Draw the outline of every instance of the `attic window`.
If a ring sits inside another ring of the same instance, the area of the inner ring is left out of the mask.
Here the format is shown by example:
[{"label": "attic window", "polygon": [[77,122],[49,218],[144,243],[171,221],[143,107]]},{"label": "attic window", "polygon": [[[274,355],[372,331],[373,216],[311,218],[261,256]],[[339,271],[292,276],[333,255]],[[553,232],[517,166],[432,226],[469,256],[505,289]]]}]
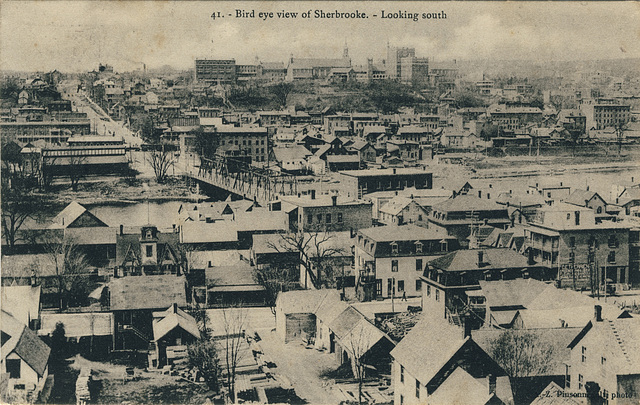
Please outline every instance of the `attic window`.
[{"label": "attic window", "polygon": [[392,254],[398,254],[399,249],[398,248],[398,244],[396,242],[392,242],[391,244],[391,248]]},{"label": "attic window", "polygon": [[422,253],[423,251],[423,243],[419,241],[415,243],[416,247],[416,253]]},{"label": "attic window", "polygon": [[151,230],[148,230],[147,229],[145,238],[150,239],[153,237],[152,234]]}]

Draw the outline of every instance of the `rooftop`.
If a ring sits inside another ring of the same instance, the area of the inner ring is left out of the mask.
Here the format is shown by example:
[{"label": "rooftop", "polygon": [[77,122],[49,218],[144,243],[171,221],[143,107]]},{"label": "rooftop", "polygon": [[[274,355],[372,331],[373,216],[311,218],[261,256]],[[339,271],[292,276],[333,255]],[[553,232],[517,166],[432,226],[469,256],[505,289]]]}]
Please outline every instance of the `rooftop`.
[{"label": "rooftop", "polygon": [[437,240],[450,238],[444,233],[440,232],[436,229],[420,227],[409,223],[408,225],[375,227],[360,229],[359,233],[372,240],[378,242],[410,241],[417,240]]},{"label": "rooftop", "polygon": [[177,303],[181,307],[186,306],[186,295],[185,278],[173,275],[155,275],[151,276],[132,276],[114,279],[109,283],[111,311],[127,310],[162,309],[173,303]]}]

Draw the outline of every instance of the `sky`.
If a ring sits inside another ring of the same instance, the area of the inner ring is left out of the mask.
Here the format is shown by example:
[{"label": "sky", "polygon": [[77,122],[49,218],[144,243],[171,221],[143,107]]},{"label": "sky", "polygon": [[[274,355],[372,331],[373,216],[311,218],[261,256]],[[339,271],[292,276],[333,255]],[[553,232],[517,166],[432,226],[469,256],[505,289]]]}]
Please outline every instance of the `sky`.
[{"label": "sky", "polygon": [[[341,57],[346,42],[353,64],[364,64],[369,56],[378,61],[386,57],[386,45],[415,47],[417,55],[435,61],[496,59],[501,60],[578,60],[640,58],[640,2],[366,2],[292,2],[255,2],[91,1],[4,1],[0,6],[0,70],[77,72],[95,69],[99,63],[108,63],[118,71],[140,69],[143,63],[150,69],[167,65],[181,69],[193,68],[195,58],[234,58],[239,63],[254,63],[257,57],[262,61],[284,61],[291,57]],[[318,19],[312,18],[278,19],[275,13],[282,10],[301,13],[315,10],[368,13],[367,19]],[[445,12],[447,19],[381,19],[382,12],[389,13],[401,11],[424,13]],[[235,18],[236,9],[255,10],[255,18]],[[274,18],[262,22],[257,13],[274,11]],[[220,12],[225,18],[210,18],[213,12]]]}]

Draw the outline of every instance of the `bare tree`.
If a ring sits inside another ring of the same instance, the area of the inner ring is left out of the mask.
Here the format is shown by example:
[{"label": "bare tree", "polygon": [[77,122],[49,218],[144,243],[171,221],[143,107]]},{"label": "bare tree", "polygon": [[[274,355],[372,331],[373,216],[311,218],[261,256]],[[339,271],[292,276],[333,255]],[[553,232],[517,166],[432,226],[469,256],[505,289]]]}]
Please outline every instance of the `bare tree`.
[{"label": "bare tree", "polygon": [[164,183],[168,176],[169,169],[175,165],[175,156],[174,152],[166,149],[166,145],[163,144],[161,150],[157,150],[149,151],[147,155],[147,160],[153,169],[156,180],[159,183]]},{"label": "bare tree", "polygon": [[324,285],[333,286],[330,284],[336,280],[328,279],[325,283],[323,280],[324,275],[328,274],[333,275],[332,259],[345,254],[345,249],[342,247],[335,247],[333,241],[336,235],[329,232],[317,231],[312,232],[299,232],[295,233],[281,234],[278,242],[269,242],[268,246],[280,253],[296,253],[298,256],[298,265],[303,267],[315,288],[320,288]]},{"label": "bare tree", "polygon": [[84,254],[75,240],[50,233],[39,234],[44,244],[44,248],[54,266],[56,287],[59,301],[59,308],[62,309],[70,303],[82,305],[86,301],[89,291],[89,281],[88,272],[89,264]]},{"label": "bare tree", "polygon": [[24,239],[19,233],[26,220],[33,217],[38,210],[39,205],[39,200],[32,194],[20,189],[11,189],[7,187],[2,187],[2,232],[6,242],[10,249],[14,249],[16,243]]},{"label": "bare tree", "polygon": [[349,336],[349,340],[348,349],[351,353],[351,365],[354,376],[358,383],[358,404],[362,404],[362,390],[366,373],[368,367],[365,361],[365,356],[373,343],[371,334],[367,333],[367,329],[362,321],[352,330]]},{"label": "bare tree", "polygon": [[555,355],[553,346],[541,342],[539,336],[530,331],[524,330],[517,330],[507,329],[496,340],[492,342],[490,351],[493,359],[505,370],[510,377],[525,377],[537,375],[550,371],[553,363],[548,360]]},{"label": "bare tree", "polygon": [[286,107],[287,102],[289,94],[293,91],[294,87],[293,84],[289,83],[282,82],[271,86],[269,88],[270,93],[274,96],[275,100],[283,107]]},{"label": "bare tree", "polygon": [[266,265],[261,267],[257,267],[254,272],[254,280],[259,284],[265,288],[266,303],[270,308],[273,315],[275,316],[276,312],[276,300],[279,293],[286,291],[291,283],[293,269],[285,265],[275,266]]},{"label": "bare tree", "polygon": [[190,365],[198,370],[202,375],[209,389],[217,393],[220,387],[219,383],[220,375],[220,363],[218,355],[218,349],[214,341],[203,339],[199,339],[195,343],[188,345],[187,349],[188,355],[188,360]]},{"label": "bare tree", "polygon": [[196,321],[199,330],[202,338],[206,340],[210,338],[209,323],[210,320],[205,308],[201,307],[196,301],[194,308],[190,312]]},{"label": "bare tree", "polygon": [[85,157],[77,156],[71,156],[69,159],[69,176],[71,184],[72,190],[77,193],[79,182],[84,178],[85,170],[84,165],[86,161]]},{"label": "bare tree", "polygon": [[246,322],[247,312],[245,308],[236,307],[232,308],[226,307],[222,310],[223,317],[224,339],[226,378],[226,384],[228,388],[231,402],[234,403],[236,399],[235,395],[237,366],[243,355],[244,354],[241,347],[245,337]]}]

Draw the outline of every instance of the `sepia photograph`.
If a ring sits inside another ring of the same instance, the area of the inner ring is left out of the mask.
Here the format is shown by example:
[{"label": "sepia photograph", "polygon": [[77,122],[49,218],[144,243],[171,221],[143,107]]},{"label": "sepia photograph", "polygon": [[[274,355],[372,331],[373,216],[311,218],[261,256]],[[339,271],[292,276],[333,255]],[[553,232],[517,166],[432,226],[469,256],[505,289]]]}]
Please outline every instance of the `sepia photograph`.
[{"label": "sepia photograph", "polygon": [[640,405],[640,1],[565,1],[211,1],[7,0],[0,4],[1,297],[0,404],[74,404],[581,405]]}]

